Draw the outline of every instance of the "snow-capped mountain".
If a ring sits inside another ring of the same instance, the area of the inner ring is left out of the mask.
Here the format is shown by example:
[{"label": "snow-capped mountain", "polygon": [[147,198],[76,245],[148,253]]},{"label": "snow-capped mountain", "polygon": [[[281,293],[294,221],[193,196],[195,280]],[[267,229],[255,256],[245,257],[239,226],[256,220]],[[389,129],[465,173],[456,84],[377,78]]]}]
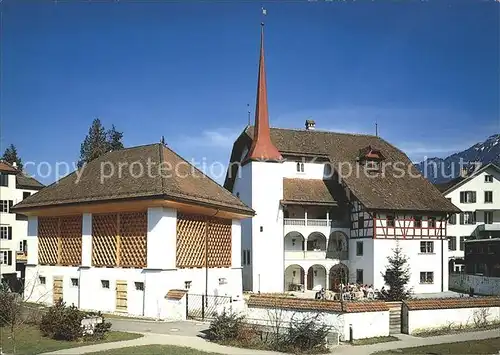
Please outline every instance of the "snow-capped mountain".
[{"label": "snow-capped mountain", "polygon": [[447,181],[459,175],[461,166],[466,165],[472,170],[475,163],[483,165],[493,162],[500,162],[500,134],[494,134],[486,139],[484,142],[480,142],[461,152],[456,153],[445,158],[440,158],[436,157],[425,160],[416,165],[419,170],[433,183],[439,183]]}]

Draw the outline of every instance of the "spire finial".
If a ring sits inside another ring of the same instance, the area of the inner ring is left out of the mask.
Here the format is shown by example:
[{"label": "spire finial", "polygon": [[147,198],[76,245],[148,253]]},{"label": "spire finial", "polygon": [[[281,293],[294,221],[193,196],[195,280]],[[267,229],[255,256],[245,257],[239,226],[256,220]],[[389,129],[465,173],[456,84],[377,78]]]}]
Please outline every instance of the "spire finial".
[{"label": "spire finial", "polygon": [[[253,132],[253,138],[252,145],[247,156],[247,160],[274,161],[282,161],[283,159],[280,153],[271,140],[270,132],[269,119],[267,96],[266,76],[264,54],[264,24],[262,21],[261,26],[261,31],[260,52],[257,91],[255,115],[255,124]],[[262,7],[262,14],[266,15],[267,11]]]}]

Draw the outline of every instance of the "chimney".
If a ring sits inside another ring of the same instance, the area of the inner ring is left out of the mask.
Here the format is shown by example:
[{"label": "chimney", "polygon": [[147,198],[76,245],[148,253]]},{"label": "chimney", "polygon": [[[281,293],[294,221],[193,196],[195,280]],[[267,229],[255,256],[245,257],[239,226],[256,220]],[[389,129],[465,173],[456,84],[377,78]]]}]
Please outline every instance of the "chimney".
[{"label": "chimney", "polygon": [[307,131],[315,130],[315,122],[316,121],[312,120],[309,119],[305,121],[305,127]]},{"label": "chimney", "polygon": [[17,162],[14,161],[12,164],[13,168],[17,169]]},{"label": "chimney", "polygon": [[468,168],[465,166],[463,166],[460,173],[460,177],[462,178],[466,178],[468,174]]}]

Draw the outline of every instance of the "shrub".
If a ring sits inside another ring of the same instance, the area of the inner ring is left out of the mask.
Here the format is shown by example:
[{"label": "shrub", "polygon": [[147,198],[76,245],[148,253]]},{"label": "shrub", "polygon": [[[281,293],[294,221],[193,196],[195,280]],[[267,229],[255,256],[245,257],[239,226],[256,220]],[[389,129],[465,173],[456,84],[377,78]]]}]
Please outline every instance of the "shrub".
[{"label": "shrub", "polygon": [[10,292],[6,290],[0,290],[0,326],[10,325],[20,313],[20,304],[19,295],[15,293]]},{"label": "shrub", "polygon": [[300,320],[292,319],[286,337],[285,337],[283,346],[287,346],[291,347],[293,351],[308,352],[324,352],[327,348],[326,339],[329,332],[329,326],[319,321],[318,316],[313,316],[315,317],[305,318]]},{"label": "shrub", "polygon": [[102,323],[100,323],[96,324],[94,330],[93,334],[85,335],[85,339],[88,340],[99,340],[104,338],[106,334],[106,333],[110,331],[112,325],[110,322],[106,322],[101,312],[93,313],[92,311],[91,313],[87,313],[87,316],[95,317],[99,317],[102,318]]},{"label": "shrub", "polygon": [[75,341],[83,336],[83,331],[81,326],[81,322],[86,314],[74,306],[66,307],[65,303],[59,300],[54,306],[50,307],[42,317],[40,325],[40,330],[43,335],[58,340]]},{"label": "shrub", "polygon": [[223,312],[217,315],[211,322],[209,328],[207,332],[207,338],[212,341],[219,342],[225,342],[237,339],[243,326],[244,316],[240,316],[234,313],[229,313],[223,310]]}]

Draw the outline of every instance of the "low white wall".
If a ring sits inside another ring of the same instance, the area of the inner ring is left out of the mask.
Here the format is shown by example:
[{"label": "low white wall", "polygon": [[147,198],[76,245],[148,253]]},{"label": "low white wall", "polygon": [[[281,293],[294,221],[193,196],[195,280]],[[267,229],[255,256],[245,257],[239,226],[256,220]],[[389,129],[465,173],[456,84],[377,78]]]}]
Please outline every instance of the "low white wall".
[{"label": "low white wall", "polygon": [[353,333],[353,339],[360,339],[384,336],[389,336],[389,311],[380,311],[378,312],[370,312],[348,313],[344,313],[344,339],[349,339],[349,331],[350,325],[352,325]]},{"label": "low white wall", "polygon": [[181,321],[186,320],[186,295],[179,300],[171,299],[167,299],[165,303],[165,312],[168,316],[168,320]]},{"label": "low white wall", "polygon": [[[170,289],[185,289],[185,281],[191,281],[189,293],[200,294],[205,293],[205,280],[206,274],[204,269],[149,270],[145,269],[99,268],[86,268],[55,266],[26,266],[26,284],[25,299],[32,302],[52,304],[53,300],[53,277],[63,277],[63,300],[68,304],[73,304],[82,309],[110,312],[116,312],[116,282],[119,280],[127,282],[127,313],[131,315],[141,315],[154,318],[169,319],[171,317],[178,318],[177,313],[171,315],[172,308],[168,306],[165,297]],[[230,296],[237,300],[242,299],[241,268],[218,268],[208,270],[208,295]],[[144,291],[136,289],[136,282],[144,282]],[[109,280],[109,289],[102,288],[101,280]],[[79,282],[79,287],[72,285],[71,278],[77,278]],[[45,277],[45,285],[40,284],[39,276]]]},{"label": "low white wall", "polygon": [[340,340],[345,341],[350,339],[349,329],[352,324],[353,331],[353,339],[360,339],[374,337],[389,336],[389,311],[373,312],[345,313],[320,311],[322,312],[292,310],[269,308],[246,307],[244,311],[247,321],[252,323],[271,326],[275,326],[278,320],[282,328],[289,327],[290,321],[306,319],[319,315],[316,321],[324,323],[330,326],[331,331],[339,334]]},{"label": "low white wall", "polygon": [[475,308],[434,309],[418,310],[408,311],[408,334],[414,334],[426,330],[437,329],[445,327],[471,326],[475,324],[474,320],[482,320],[484,311],[488,322],[496,322],[500,321],[500,307],[477,307]]},{"label": "low white wall", "polygon": [[450,274],[449,279],[449,287],[460,291],[469,292],[471,286],[476,294],[489,295],[500,295],[500,277],[487,277],[474,275],[460,274]]}]

